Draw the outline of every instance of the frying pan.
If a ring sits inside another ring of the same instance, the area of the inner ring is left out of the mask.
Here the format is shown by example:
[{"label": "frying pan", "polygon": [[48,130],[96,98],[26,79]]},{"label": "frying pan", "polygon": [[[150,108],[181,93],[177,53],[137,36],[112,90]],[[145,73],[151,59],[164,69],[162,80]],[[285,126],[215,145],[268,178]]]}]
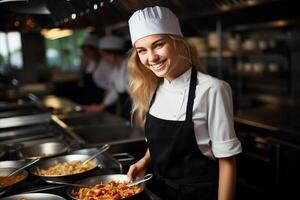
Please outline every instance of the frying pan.
[{"label": "frying pan", "polygon": [[[15,183],[10,185],[1,187],[0,185],[0,195],[4,194],[7,190],[9,190],[14,186],[26,179],[28,175],[28,172],[24,169],[20,171],[16,174],[13,176],[19,175],[23,176],[23,178],[19,180]],[[7,176],[16,170],[18,169],[16,168],[0,168],[0,177],[5,177]]]},{"label": "frying pan", "polygon": [[62,142],[48,142],[44,143],[36,144],[31,146],[23,147],[18,150],[18,155],[19,157],[24,159],[28,159],[45,158],[54,156],[62,154],[66,152],[69,148],[70,147],[66,144]]},{"label": "frying pan", "polygon": [[98,165],[100,165],[100,161],[96,158],[92,161],[95,163],[95,167],[89,170],[82,172],[74,174],[66,175],[55,175],[51,176],[47,175],[39,175],[37,172],[37,168],[42,169],[47,169],[56,165],[59,163],[75,161],[79,161],[83,162],[84,161],[90,157],[89,155],[73,154],[69,154],[71,155],[66,155],[45,159],[41,160],[33,165],[30,169],[31,173],[46,180],[61,181],[72,181],[80,179],[85,177],[90,174],[93,170],[97,168]]},{"label": "frying pan", "polygon": [[[97,176],[87,178],[77,182],[75,183],[78,184],[90,186],[94,186],[98,184],[105,183],[112,181],[121,181],[119,182],[127,181],[128,178],[126,174],[111,174],[107,175]],[[74,194],[74,192],[78,192],[80,188],[81,187],[72,186],[67,188],[67,193],[70,198],[75,199],[76,199],[76,196]],[[146,182],[142,183],[138,186],[143,190],[141,192],[134,195],[130,197],[123,199],[131,199],[140,195],[145,188],[145,183]]]},{"label": "frying pan", "polygon": [[23,193],[25,194],[21,194],[5,197],[1,199],[4,200],[19,200],[23,199],[34,200],[66,200],[66,199],[57,195],[45,193]]}]

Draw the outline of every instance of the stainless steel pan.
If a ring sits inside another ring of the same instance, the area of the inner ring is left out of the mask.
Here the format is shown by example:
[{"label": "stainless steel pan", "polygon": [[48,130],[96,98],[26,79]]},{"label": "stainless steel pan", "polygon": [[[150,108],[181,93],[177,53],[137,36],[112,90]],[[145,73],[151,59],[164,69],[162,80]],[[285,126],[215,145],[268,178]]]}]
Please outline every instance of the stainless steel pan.
[{"label": "stainless steel pan", "polygon": [[57,195],[45,193],[23,193],[25,194],[21,194],[5,197],[1,199],[4,200],[19,200],[23,199],[30,200],[66,200],[66,199]]},{"label": "stainless steel pan", "polygon": [[69,155],[59,156],[57,157],[45,159],[41,160],[35,164],[30,168],[30,172],[35,175],[47,180],[62,181],[72,181],[80,179],[85,177],[88,175],[95,169],[100,165],[100,161],[96,158],[92,161],[95,163],[95,167],[91,169],[90,170],[75,174],[67,175],[48,176],[44,175],[39,175],[37,172],[37,168],[42,169],[47,169],[56,165],[59,163],[75,161],[79,161],[83,162],[91,156],[87,155],[75,154],[71,154]]},{"label": "stainless steel pan", "polygon": [[[19,180],[15,183],[10,185],[1,187],[0,185],[0,196],[4,194],[6,192],[11,189],[18,184],[27,178],[28,174],[28,172],[24,169],[20,171],[16,174],[13,176],[19,175],[23,176],[23,178]],[[19,168],[0,168],[0,177],[5,177],[12,173],[13,172]]]},{"label": "stainless steel pan", "polygon": [[[126,174],[111,174],[107,175],[97,176],[87,178],[77,182],[75,183],[77,184],[91,186],[91,187],[96,185],[99,184],[106,183],[114,180],[115,181],[120,181],[122,182],[127,180],[128,178]],[[76,196],[73,194],[79,191],[80,187],[73,186],[67,188],[67,193],[70,198],[75,199],[76,199]],[[139,193],[124,199],[131,199],[136,197],[140,195],[141,192]],[[142,190],[142,192],[145,188],[145,183],[141,183],[139,186]]]},{"label": "stainless steel pan", "polygon": [[65,153],[69,148],[70,147],[66,144],[62,142],[47,142],[45,143],[41,143],[26,147],[23,147],[18,150],[18,156],[23,159],[29,159],[44,158],[56,156]]}]

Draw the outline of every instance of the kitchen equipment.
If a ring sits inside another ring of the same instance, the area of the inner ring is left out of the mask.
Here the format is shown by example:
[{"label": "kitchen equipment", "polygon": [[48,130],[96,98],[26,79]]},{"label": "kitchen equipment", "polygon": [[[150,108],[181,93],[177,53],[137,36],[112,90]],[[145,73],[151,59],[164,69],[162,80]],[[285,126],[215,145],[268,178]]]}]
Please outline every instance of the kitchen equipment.
[{"label": "kitchen equipment", "polygon": [[27,147],[23,147],[19,149],[18,154],[20,158],[25,159],[30,159],[43,158],[50,157],[65,153],[68,149],[70,147],[66,144],[62,142],[44,142],[46,143],[34,144],[32,145]]},{"label": "kitchen equipment", "polygon": [[88,175],[97,167],[100,163],[99,159],[96,158],[92,161],[95,163],[95,167],[92,168],[86,171],[74,174],[66,175],[40,175],[37,170],[40,169],[47,169],[51,167],[55,166],[60,163],[76,161],[80,161],[83,162],[90,157],[89,155],[72,154],[50,158],[41,160],[35,164],[30,168],[30,172],[35,175],[42,178],[44,180],[63,181],[72,181],[80,179]]},{"label": "kitchen equipment", "polygon": [[[121,163],[121,161],[130,161],[134,160],[134,157],[127,153],[121,153],[122,155],[124,154],[123,158],[119,159],[114,156],[117,155],[117,156],[120,154],[114,154],[112,155],[106,152],[103,152],[103,153],[97,156],[97,157],[101,162],[102,163],[98,166],[102,169],[109,169],[114,171],[115,172],[123,173],[123,166]],[[82,149],[78,149],[71,152],[73,154],[78,154],[91,155],[95,154],[98,150],[97,148],[84,148]]]},{"label": "kitchen equipment", "polygon": [[0,145],[0,159],[4,157],[6,155],[7,151],[7,147],[4,145]]},{"label": "kitchen equipment", "polygon": [[19,168],[18,168],[14,171],[9,174],[8,177],[11,176],[15,175],[16,174],[24,169],[29,166],[35,163],[40,160],[40,158],[36,158],[38,159],[35,159],[27,163]]},{"label": "kitchen equipment", "polygon": [[[10,189],[18,184],[27,178],[28,174],[29,173],[25,170],[24,169],[20,171],[16,174],[14,175],[17,177],[8,177],[11,173],[17,170],[16,168],[0,168],[0,175],[1,179],[0,180],[2,183],[3,185],[6,181],[6,185],[7,184],[7,181],[12,182],[12,184],[7,185],[0,186],[0,196],[4,194],[6,191],[10,190]],[[12,179],[15,178],[17,179]]]},{"label": "kitchen equipment", "polygon": [[88,163],[88,162],[92,160],[99,155],[109,149],[110,145],[108,144],[103,145],[101,148],[99,148],[97,152],[91,156],[86,160],[81,164],[84,165]]},{"label": "kitchen equipment", "polygon": [[26,163],[26,161],[24,160],[10,160],[8,161],[1,161],[0,164],[0,168],[19,168],[25,165]]},{"label": "kitchen equipment", "polygon": [[133,186],[138,185],[149,180],[153,177],[153,174],[147,174],[141,178],[139,178],[127,184],[128,188],[129,187]]},{"label": "kitchen equipment", "polygon": [[51,113],[48,111],[33,104],[25,104],[23,105],[16,105],[8,107],[2,107],[0,110],[0,129],[3,128],[8,128],[20,126],[44,123],[46,123],[51,121]]},{"label": "kitchen equipment", "polygon": [[64,200],[66,199],[62,197],[57,195],[45,193],[26,193],[22,194],[14,195],[2,198],[2,200],[20,200],[24,199],[33,200]]},{"label": "kitchen equipment", "polygon": [[[87,178],[80,181],[76,182],[76,184],[87,185],[94,186],[98,184],[100,184],[107,183],[111,181],[116,181],[125,182],[129,179],[128,178],[126,174],[110,174],[108,175],[96,176]],[[71,199],[76,199],[76,196],[73,194],[80,190],[80,187],[72,186],[67,189],[67,193],[69,197],[73,198]],[[144,191],[145,187],[145,183],[141,183],[139,186],[142,190],[143,191]],[[138,196],[143,192],[141,192],[139,193],[138,193],[133,196],[129,197],[129,198]],[[126,197],[125,199],[127,199]]]},{"label": "kitchen equipment", "polygon": [[53,184],[64,185],[72,186],[79,187],[90,187],[87,185],[73,183],[71,183],[59,181],[48,180],[44,180],[45,182]]}]

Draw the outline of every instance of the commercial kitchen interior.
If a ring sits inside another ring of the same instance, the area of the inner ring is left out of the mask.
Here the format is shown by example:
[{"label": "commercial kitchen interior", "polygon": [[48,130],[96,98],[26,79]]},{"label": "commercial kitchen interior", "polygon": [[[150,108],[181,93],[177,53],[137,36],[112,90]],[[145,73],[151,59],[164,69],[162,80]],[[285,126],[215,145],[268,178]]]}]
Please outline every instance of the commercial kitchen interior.
[{"label": "commercial kitchen interior", "polygon": [[[300,14],[296,1],[286,0],[122,0],[0,0],[0,145],[5,147],[7,151],[0,152],[0,161],[15,159],[13,152],[19,144],[27,146],[38,143],[59,140],[80,147],[98,147],[106,143],[110,143],[109,155],[133,158],[126,161],[118,161],[118,170],[125,174],[129,164],[142,157],[146,147],[142,129],[130,125],[130,122],[109,113],[101,113],[87,114],[76,110],[77,104],[73,99],[78,98],[75,87],[80,81],[80,46],[85,35],[92,32],[100,36],[113,33],[126,39],[130,45],[127,20],[135,10],[149,6],[159,5],[168,7],[179,17],[183,33],[196,47],[200,60],[210,74],[228,82],[233,90],[235,130],[242,143],[243,151],[237,158],[237,200],[264,199],[297,199],[299,187],[300,173],[300,52]],[[53,30],[57,31],[56,35],[48,35]],[[48,190],[56,194],[56,190]],[[13,190],[6,194],[14,194]]]}]

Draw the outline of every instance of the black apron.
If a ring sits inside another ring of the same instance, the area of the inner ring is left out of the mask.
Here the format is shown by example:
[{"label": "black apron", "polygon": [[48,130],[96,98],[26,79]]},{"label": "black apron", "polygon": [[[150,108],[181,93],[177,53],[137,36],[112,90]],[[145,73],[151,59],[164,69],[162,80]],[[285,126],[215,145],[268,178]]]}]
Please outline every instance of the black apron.
[{"label": "black apron", "polygon": [[[217,162],[209,159],[201,153],[197,144],[194,131],[194,125],[192,120],[193,110],[193,106],[197,81],[197,72],[193,67],[192,70],[185,121],[175,121],[159,119],[147,113],[145,127],[145,134],[147,139],[148,147],[150,151],[153,169],[157,179],[156,186],[156,192],[165,200],[216,200],[218,195],[218,167]],[[155,97],[154,93],[151,105]]]},{"label": "black apron", "polygon": [[129,121],[130,121],[131,115],[132,102],[130,97],[128,93],[126,92],[122,92],[124,93],[119,93],[118,96],[118,102],[119,112],[118,114],[123,118]]},{"label": "black apron", "polygon": [[93,73],[84,73],[82,79],[83,83],[82,90],[81,102],[79,102],[85,105],[93,104],[97,104],[101,103],[104,97],[105,90],[101,88],[96,85],[93,79]]}]

